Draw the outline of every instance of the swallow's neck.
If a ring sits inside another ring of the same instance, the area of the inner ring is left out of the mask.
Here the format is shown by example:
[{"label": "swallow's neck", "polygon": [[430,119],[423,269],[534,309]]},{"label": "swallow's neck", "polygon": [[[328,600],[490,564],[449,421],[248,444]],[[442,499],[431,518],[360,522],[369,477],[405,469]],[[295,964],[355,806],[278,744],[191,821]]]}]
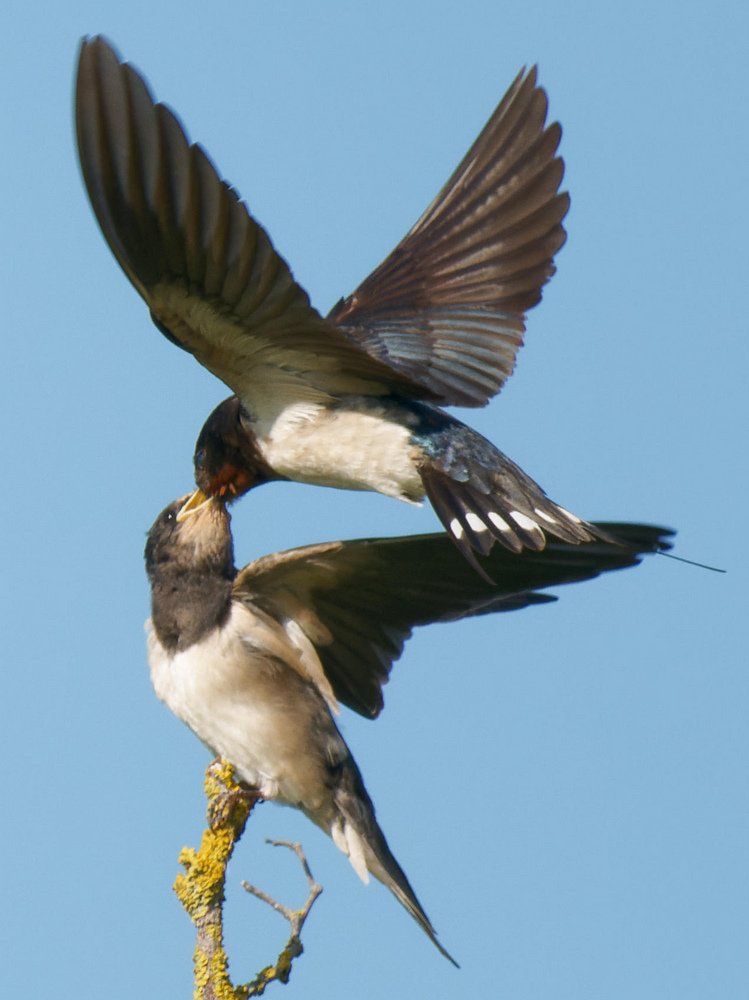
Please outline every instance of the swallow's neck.
[{"label": "swallow's neck", "polygon": [[170,653],[184,650],[203,639],[212,631],[224,625],[230,613],[232,585],[235,573],[233,566],[187,567],[176,565],[167,565],[158,568],[152,578],[152,608],[151,619],[154,631],[163,647]]}]

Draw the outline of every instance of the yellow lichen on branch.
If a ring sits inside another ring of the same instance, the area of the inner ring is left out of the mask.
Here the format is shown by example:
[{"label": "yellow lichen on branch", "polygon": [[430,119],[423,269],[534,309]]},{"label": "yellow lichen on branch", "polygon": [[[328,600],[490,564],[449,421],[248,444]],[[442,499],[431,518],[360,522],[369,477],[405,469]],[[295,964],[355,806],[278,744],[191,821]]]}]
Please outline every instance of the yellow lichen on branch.
[{"label": "yellow lichen on branch", "polygon": [[264,968],[251,983],[234,987],[229,976],[228,959],[223,944],[223,928],[222,917],[227,866],[258,797],[235,782],[231,765],[221,759],[210,764],[205,776],[205,790],[208,801],[208,827],[204,832],[199,850],[185,848],[180,852],[179,863],[185,869],[175,879],[174,890],[196,928],[197,936],[194,958],[194,1000],[243,1000],[263,994],[268,984],[274,981],[288,982],[293,961],[303,950],[299,934],[307,916],[322,888],[314,881],[300,845],[280,841],[271,843],[288,847],[296,853],[306,875],[310,891],[307,902],[301,910],[291,910],[267,896],[263,891],[243,882],[245,889],[264,901],[287,919],[291,927],[291,936],[275,963]]},{"label": "yellow lichen on branch", "polygon": [[203,834],[199,851],[186,847],[179,854],[179,863],[186,870],[175,879],[174,890],[196,928],[197,937],[194,955],[194,1000],[246,1000],[249,994],[248,986],[234,987],[229,977],[227,956],[223,944],[222,912],[227,867],[235,846],[242,834],[257,797],[244,790],[235,782],[231,766],[224,761],[215,761],[206,769],[205,790],[208,801],[208,826]]}]

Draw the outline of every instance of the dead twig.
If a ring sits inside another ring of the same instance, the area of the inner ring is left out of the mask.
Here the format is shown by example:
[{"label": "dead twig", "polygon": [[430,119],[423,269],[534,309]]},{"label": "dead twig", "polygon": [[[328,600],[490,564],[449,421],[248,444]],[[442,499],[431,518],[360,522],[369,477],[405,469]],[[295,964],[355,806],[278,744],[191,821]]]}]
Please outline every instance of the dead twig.
[{"label": "dead twig", "polygon": [[242,882],[242,888],[270,906],[290,923],[291,931],[290,937],[275,963],[262,970],[249,985],[248,996],[261,996],[269,983],[277,980],[286,984],[289,979],[293,960],[304,952],[300,937],[301,931],[315,901],[323,891],[323,887],[314,879],[300,843],[281,840],[268,840],[265,842],[275,846],[282,846],[294,851],[304,871],[309,887],[308,897],[301,909],[293,910],[275,900],[262,890],[245,881]]}]

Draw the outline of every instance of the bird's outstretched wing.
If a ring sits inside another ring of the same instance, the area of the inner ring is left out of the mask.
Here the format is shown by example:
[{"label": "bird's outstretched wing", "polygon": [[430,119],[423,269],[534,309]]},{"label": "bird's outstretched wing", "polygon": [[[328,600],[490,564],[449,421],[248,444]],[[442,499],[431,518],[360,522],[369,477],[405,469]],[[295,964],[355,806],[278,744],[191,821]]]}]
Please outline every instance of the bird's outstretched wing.
[{"label": "bird's outstretched wing", "polygon": [[569,195],[558,193],[565,166],[556,154],[562,131],[557,122],[546,127],[547,97],[536,81],[536,67],[520,73],[454,174],[404,239],[351,296],[338,302],[328,317],[357,338],[365,350],[437,394],[441,403],[471,406],[483,406],[512,374],[525,327],[524,313],[540,300],[543,286],[555,271],[553,256],[567,238],[561,223],[569,207]]},{"label": "bird's outstretched wing", "polygon": [[264,399],[315,399],[326,394],[359,393],[377,395],[394,392],[439,403],[478,406],[487,402],[511,374],[524,329],[524,312],[539,300],[543,284],[554,272],[553,255],[566,239],[562,223],[569,197],[558,193],[564,167],[556,152],[561,132],[557,124],[546,127],[546,94],[536,83],[535,69],[519,75],[450,181],[402,242],[362,285],[323,319],[234,189],[222,180],[201,146],[191,144],[173,111],[154,100],[143,78],[100,37],[82,42],[76,88],[76,122],[80,162],[86,187],[100,227],[116,259],[146,302],[158,327],[261,412]]},{"label": "bird's outstretched wing", "polygon": [[97,220],[114,256],[148,306],[155,323],[173,342],[187,350],[239,395],[262,409],[263,398],[315,398],[329,391],[380,394],[394,390],[426,398],[430,393],[374,356],[318,314],[263,230],[231,187],[221,179],[202,147],[190,142],[176,116],[163,104],[155,102],[143,78],[130,65],[121,62],[112,47],[100,36],[81,44],[76,87],[76,121],[78,148],[83,177]]},{"label": "bird's outstretched wing", "polygon": [[237,577],[234,593],[279,621],[294,621],[314,645],[336,698],[363,716],[376,717],[383,707],[382,687],[415,626],[525,607],[555,599],[537,589],[589,579],[608,571],[636,565],[643,553],[669,549],[669,529],[637,524],[600,524],[596,527],[621,539],[622,546],[597,541],[577,546],[551,541],[543,551],[513,554],[497,546],[480,563],[497,583],[492,585],[476,573],[444,534],[324,543],[266,556],[248,565]]}]

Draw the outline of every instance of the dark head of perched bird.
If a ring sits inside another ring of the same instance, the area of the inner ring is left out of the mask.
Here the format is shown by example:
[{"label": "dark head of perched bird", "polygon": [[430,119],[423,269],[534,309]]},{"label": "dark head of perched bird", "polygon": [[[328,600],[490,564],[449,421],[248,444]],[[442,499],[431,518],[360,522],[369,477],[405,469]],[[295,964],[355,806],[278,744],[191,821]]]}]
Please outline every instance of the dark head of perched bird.
[{"label": "dark head of perched bird", "polygon": [[570,198],[559,190],[565,168],[557,152],[562,128],[547,121],[547,99],[534,68],[517,76],[470,150],[429,207],[394,250],[357,289],[323,317],[313,306],[266,233],[199,146],[191,143],[173,111],[155,101],[142,77],[100,37],[82,42],[76,87],[76,126],[82,175],[99,225],[116,259],[147,305],[158,328],[227,384],[239,399],[214,412],[198,452],[198,482],[211,494],[227,496],[274,478],[356,490],[371,490],[416,504],[427,497],[458,548],[474,563],[497,542],[513,551],[542,550],[549,536],[580,544],[599,536],[597,529],[549,499],[539,485],[485,438],[441,409],[442,405],[483,406],[500,390],[513,371],[525,329],[525,313],[539,301],[566,235],[562,224]]},{"label": "dark head of perched bird", "polygon": [[[213,630],[226,623],[236,572],[228,513],[224,505],[218,502],[205,503],[201,494],[193,494],[164,509],[150,530],[145,551],[146,568],[152,590],[152,608],[151,623],[164,649],[176,653],[197,643]],[[187,505],[187,499],[192,499],[192,506]]]},{"label": "dark head of perched bird", "polygon": [[375,718],[382,708],[382,688],[414,627],[474,615],[513,610],[555,599],[535,589],[588,579],[606,571],[636,565],[641,553],[668,546],[668,530],[640,525],[608,525],[627,541],[627,548],[596,542],[577,547],[553,542],[543,551],[515,556],[496,548],[485,562],[500,584],[491,586],[470,568],[444,535],[322,543],[264,557],[236,573],[226,504],[198,493],[171,503],[152,524],[146,547],[146,565],[152,591],[152,614],[147,633],[152,683],[158,696],[214,753],[230,761],[239,779],[265,798],[297,807],[334,839],[364,881],[370,873],[387,886],[439,948],[449,958],[382,833],[360,772],[334,722],[339,700],[366,717]]}]

